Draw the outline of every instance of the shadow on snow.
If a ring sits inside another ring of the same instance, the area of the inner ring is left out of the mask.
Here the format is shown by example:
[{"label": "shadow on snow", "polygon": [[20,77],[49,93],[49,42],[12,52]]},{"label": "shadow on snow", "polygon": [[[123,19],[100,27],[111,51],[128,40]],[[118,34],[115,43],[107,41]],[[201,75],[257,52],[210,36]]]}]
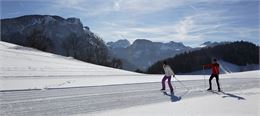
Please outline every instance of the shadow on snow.
[{"label": "shadow on snow", "polygon": [[234,98],[238,100],[247,100],[245,98],[234,94],[222,92],[220,92],[224,94],[225,95],[221,97],[224,98],[225,98],[229,97]]},{"label": "shadow on snow", "polygon": [[168,94],[167,92],[163,92],[163,94],[170,97],[171,98],[171,102],[176,102],[181,100],[182,98],[179,96],[175,96],[173,92],[173,94]]}]

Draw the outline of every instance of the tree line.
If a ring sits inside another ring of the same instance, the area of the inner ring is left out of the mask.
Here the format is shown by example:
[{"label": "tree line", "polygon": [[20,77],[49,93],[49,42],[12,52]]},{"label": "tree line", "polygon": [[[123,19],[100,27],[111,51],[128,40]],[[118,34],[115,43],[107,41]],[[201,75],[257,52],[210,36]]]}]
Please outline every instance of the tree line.
[{"label": "tree line", "polygon": [[215,58],[219,60],[223,60],[237,65],[244,66],[248,64],[259,64],[259,46],[256,45],[252,43],[244,41],[237,41],[235,42],[231,42],[223,44],[218,45],[213,47],[209,47],[203,48],[199,50],[187,52],[182,53],[174,57],[159,61],[149,67],[146,73],[153,74],[162,74],[163,70],[162,65],[163,61],[167,61],[176,73],[185,73],[192,72],[198,70],[202,70],[202,65],[205,64],[211,63],[212,58]]},{"label": "tree line", "polygon": [[[70,35],[64,38],[61,44],[61,48],[60,49],[64,52],[61,55],[74,58],[82,61],[100,65],[112,67],[117,68],[122,68],[122,64],[121,60],[117,58],[113,58],[109,57],[108,53],[108,49],[103,40],[98,36],[93,33],[90,33],[82,35],[78,35],[74,33],[71,33]],[[44,34],[43,34],[41,30],[34,29],[30,35],[26,39],[28,43],[29,44],[25,46],[31,47],[44,51],[48,52],[55,53],[53,41]]]}]

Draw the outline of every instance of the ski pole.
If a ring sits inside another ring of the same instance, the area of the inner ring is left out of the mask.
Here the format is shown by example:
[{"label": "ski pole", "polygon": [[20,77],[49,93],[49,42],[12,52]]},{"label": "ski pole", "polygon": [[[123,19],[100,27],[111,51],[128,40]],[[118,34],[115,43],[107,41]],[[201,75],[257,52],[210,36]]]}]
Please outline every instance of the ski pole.
[{"label": "ski pole", "polygon": [[174,76],[174,77],[177,81],[178,82],[189,91],[189,88],[185,85],[179,80]]}]

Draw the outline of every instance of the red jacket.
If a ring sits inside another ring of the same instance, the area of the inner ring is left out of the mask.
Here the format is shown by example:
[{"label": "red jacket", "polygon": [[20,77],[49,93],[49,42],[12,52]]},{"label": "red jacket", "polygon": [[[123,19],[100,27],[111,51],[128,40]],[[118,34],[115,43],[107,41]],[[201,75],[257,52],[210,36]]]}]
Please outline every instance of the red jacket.
[{"label": "red jacket", "polygon": [[212,71],[212,74],[219,74],[219,64],[217,63],[213,63],[215,64],[207,64],[202,66],[209,67],[210,67]]}]

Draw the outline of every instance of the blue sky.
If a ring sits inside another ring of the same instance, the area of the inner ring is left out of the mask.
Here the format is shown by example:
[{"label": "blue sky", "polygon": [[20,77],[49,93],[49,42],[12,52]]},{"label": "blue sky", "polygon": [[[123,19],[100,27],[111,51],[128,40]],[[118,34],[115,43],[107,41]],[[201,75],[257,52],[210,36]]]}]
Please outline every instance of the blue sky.
[{"label": "blue sky", "polygon": [[80,18],[83,24],[84,25],[89,26],[92,31],[103,38],[106,42],[111,41],[115,41],[119,39],[128,39],[131,43],[136,39],[148,39],[152,41],[163,42],[167,42],[171,41],[182,42],[186,45],[193,46],[197,46],[206,41],[229,41],[244,40],[253,42],[259,45],[260,30],[259,29],[259,10],[260,0],[1,0],[1,19],[6,18],[18,17],[18,16],[35,14],[50,15],[58,15],[65,18],[74,17]]}]

